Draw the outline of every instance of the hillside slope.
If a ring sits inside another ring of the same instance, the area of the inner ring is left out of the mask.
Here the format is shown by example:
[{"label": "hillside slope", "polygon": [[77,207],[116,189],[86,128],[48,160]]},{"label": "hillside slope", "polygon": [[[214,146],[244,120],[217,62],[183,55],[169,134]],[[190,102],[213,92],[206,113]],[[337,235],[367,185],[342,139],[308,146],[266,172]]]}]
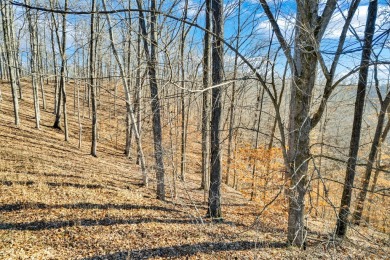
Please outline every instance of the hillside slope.
[{"label": "hillside slope", "polygon": [[[362,229],[356,230],[366,236],[358,236],[352,231],[349,239],[338,247],[331,243],[321,221],[311,223],[307,250],[303,251],[285,245],[285,217],[266,211],[259,217],[262,208],[248,201],[240,193],[229,187],[223,186],[223,206],[224,222],[212,223],[203,217],[206,213],[203,190],[199,190],[199,175],[191,168],[185,182],[178,182],[177,198],[170,197],[164,202],[155,199],[153,171],[149,170],[152,180],[149,188],[140,187],[141,175],[135,161],[124,158],[122,149],[118,148],[103,132],[99,141],[97,159],[89,155],[89,118],[83,118],[84,132],[82,147],[78,149],[78,131],[77,116],[69,115],[70,131],[70,142],[63,141],[63,132],[51,127],[54,122],[52,92],[47,90],[48,111],[41,110],[42,124],[40,131],[35,126],[29,82],[23,82],[25,96],[20,108],[21,125],[18,129],[13,123],[13,113],[9,85],[2,82],[3,99],[0,104],[0,259],[133,259],[159,257],[168,258],[187,258],[216,259],[235,258],[244,259],[327,258],[331,257],[338,258],[386,258],[389,249],[386,235]],[[101,122],[101,129],[110,128],[111,122]],[[171,187],[167,177],[167,191]]]}]

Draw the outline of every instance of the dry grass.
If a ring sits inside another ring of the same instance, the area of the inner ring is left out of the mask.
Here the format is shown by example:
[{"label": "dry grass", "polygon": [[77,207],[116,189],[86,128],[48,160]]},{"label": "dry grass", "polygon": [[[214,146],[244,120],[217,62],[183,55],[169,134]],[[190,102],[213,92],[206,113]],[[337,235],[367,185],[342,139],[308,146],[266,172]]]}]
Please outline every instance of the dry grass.
[{"label": "dry grass", "polygon": [[[198,189],[200,176],[196,171],[199,158],[198,145],[190,146],[188,173],[186,182],[178,182],[177,199],[170,198],[171,176],[167,176],[168,199],[164,203],[155,199],[155,182],[152,177],[150,188],[141,187],[141,172],[133,160],[126,159],[123,154],[124,133],[122,125],[117,127],[115,122],[123,122],[123,118],[110,119],[112,96],[102,93],[100,115],[100,138],[98,148],[98,159],[89,155],[89,129],[90,121],[86,116],[83,120],[84,132],[82,149],[77,148],[78,125],[72,109],[73,102],[69,102],[70,142],[63,142],[63,133],[50,127],[54,121],[52,93],[52,85],[46,86],[48,106],[47,111],[41,111],[42,125],[40,130],[35,129],[33,110],[29,82],[24,82],[25,99],[21,102],[21,126],[17,129],[13,124],[13,115],[9,84],[0,84],[3,95],[0,107],[0,259],[102,259],[175,258],[223,259],[228,258],[250,259],[321,258],[386,258],[389,249],[386,235],[362,228],[351,232],[349,239],[338,247],[330,242],[324,230],[331,231],[333,223],[325,223],[320,220],[310,222],[309,243],[306,252],[285,245],[286,216],[267,211],[259,218],[258,214],[262,208],[244,198],[241,194],[229,187],[223,186],[223,201],[224,223],[212,223],[203,217],[206,213],[203,191]],[[152,159],[149,147],[148,164],[152,166]],[[121,101],[118,112],[124,111]],[[356,232],[365,233],[361,237]],[[73,93],[70,85],[68,92]],[[167,173],[173,170],[167,167]],[[150,142],[145,145],[151,147]]]}]

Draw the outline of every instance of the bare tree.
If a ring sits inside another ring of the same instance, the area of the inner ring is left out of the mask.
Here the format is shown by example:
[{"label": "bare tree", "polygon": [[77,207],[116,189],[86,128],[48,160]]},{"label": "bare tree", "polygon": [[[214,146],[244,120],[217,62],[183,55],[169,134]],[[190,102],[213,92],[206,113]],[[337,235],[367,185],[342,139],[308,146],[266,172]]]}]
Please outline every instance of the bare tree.
[{"label": "bare tree", "polygon": [[[339,214],[336,226],[336,235],[342,238],[346,235],[348,224],[348,217],[350,213],[350,206],[352,195],[352,190],[355,176],[355,172],[359,148],[360,136],[366,90],[368,72],[372,47],[373,38],[375,30],[375,23],[377,15],[378,4],[377,0],[373,0],[369,2],[364,38],[364,42],[360,65],[359,76],[356,99],[352,132],[350,144],[349,157],[346,170],[345,182],[342,195]],[[373,153],[375,158],[376,151],[371,153]]]},{"label": "bare tree", "polygon": [[[62,129],[60,128],[61,116],[61,106],[63,98],[62,97],[62,93],[61,76],[60,76],[58,81],[58,77],[56,77],[56,99],[55,97],[56,102],[55,111],[56,115],[55,120],[53,127],[58,129]],[[54,28],[56,38],[59,50],[61,57],[61,66],[60,71],[62,68],[62,61],[64,57],[63,58],[62,49],[61,45],[62,46],[59,34],[59,26],[54,13],[53,11],[52,15],[52,19],[51,23]],[[54,9],[54,5],[56,2],[55,0],[51,0],[50,2],[50,6],[53,10]],[[55,47],[53,39],[52,40],[53,55],[55,56]]]},{"label": "bare tree", "polygon": [[67,24],[66,17],[66,12],[68,8],[68,0],[65,0],[64,7],[65,12],[63,13],[62,18],[63,16],[62,25],[62,32],[61,53],[61,71],[60,88],[62,93],[63,103],[62,102],[63,108],[64,132],[65,137],[65,141],[68,141],[69,137],[68,130],[67,113],[66,102],[66,78],[65,80],[66,74],[66,22]]},{"label": "bare tree", "polygon": [[[374,138],[372,142],[368,160],[362,185],[362,190],[360,191],[357,199],[355,213],[354,211],[353,216],[354,224],[359,225],[362,218],[363,211],[371,177],[371,175],[374,165],[375,159],[377,156],[378,148],[380,148],[380,141],[385,120],[385,116],[390,103],[390,92],[388,92],[384,100],[380,96],[379,99],[381,105],[376,128]],[[378,92],[379,90],[378,86],[377,88]]]},{"label": "bare tree", "polygon": [[[128,83],[128,78],[125,72],[114,43],[114,39],[112,31],[111,22],[109,14],[106,14],[107,22],[108,23],[109,35],[114,56],[117,62],[122,79],[126,100],[126,104],[127,112],[129,115],[136,140],[143,177],[143,185],[148,186],[148,178],[146,170],[145,160],[143,152],[142,145],[136,121],[131,102],[131,98]],[[102,0],[103,7],[106,12],[106,5],[105,0]]]},{"label": "bare tree", "polygon": [[140,20],[140,24],[142,32],[144,47],[144,52],[146,57],[150,83],[151,105],[153,116],[153,128],[154,150],[156,165],[157,189],[157,198],[161,200],[165,200],[164,168],[163,156],[162,137],[161,121],[157,79],[156,77],[157,55],[157,49],[158,45],[157,40],[157,27],[156,0],[152,0],[150,8],[151,12],[150,17],[150,53],[147,37],[146,23],[144,17],[142,4],[140,0],[137,0],[137,4],[139,9]]},{"label": "bare tree", "polygon": [[[39,35],[37,35],[38,54],[37,59],[38,59],[39,83],[41,94],[42,103],[42,107],[45,111],[47,106],[46,101],[44,85],[44,76],[48,74],[47,70],[45,71],[45,67],[47,69],[47,65],[46,67],[44,66],[44,62],[45,58],[43,54],[44,52],[46,57],[47,57],[46,41],[46,33],[45,35],[46,30],[45,29],[41,40],[39,37]],[[47,63],[47,58],[46,61]]]},{"label": "bare tree", "polygon": [[96,5],[96,1],[92,0],[92,9],[90,25],[89,60],[90,85],[91,94],[92,108],[92,136],[91,151],[91,155],[97,157],[97,115],[96,92],[96,61],[95,57],[96,53],[96,41],[95,37],[96,23],[95,15]]},{"label": "bare tree", "polygon": [[4,48],[6,53],[6,57],[8,65],[8,72],[11,88],[13,102],[14,112],[14,117],[15,125],[18,126],[20,125],[19,110],[18,91],[16,66],[16,63],[13,46],[14,39],[11,27],[13,27],[13,23],[11,19],[12,8],[8,1],[0,0],[1,13],[2,19],[3,32],[4,40]]},{"label": "bare tree", "polygon": [[[36,12],[37,11],[29,10],[26,13],[29,26],[30,40],[30,44],[31,56],[30,61],[31,71],[32,85],[34,105],[34,110],[35,114],[36,128],[40,129],[40,116],[39,99],[37,82],[40,77],[39,74],[40,74],[38,62],[38,47],[37,22],[38,24]],[[25,4],[30,4],[30,0],[25,0]]]},{"label": "bare tree", "polygon": [[[230,173],[230,168],[232,160],[232,144],[234,128],[235,110],[235,105],[236,85],[236,81],[238,69],[238,56],[236,52],[235,56],[234,61],[233,81],[231,93],[231,101],[229,111],[229,123],[228,144],[227,155],[226,178],[226,184],[229,185]],[[241,28],[241,0],[238,1],[237,28],[236,43],[235,47],[238,52],[239,49],[240,38]]]},{"label": "bare tree", "polygon": [[367,210],[368,213],[367,220],[365,221],[369,222],[370,220],[371,210],[370,210],[374,195],[374,191],[375,191],[379,175],[381,171],[384,167],[381,165],[382,151],[382,145],[386,139],[390,129],[390,115],[388,110],[387,112],[388,118],[387,123],[383,131],[377,148],[377,152],[376,167],[374,176],[372,184],[369,191],[368,199],[367,199],[369,204]]},{"label": "bare tree", "polygon": [[[293,56],[289,46],[279,27],[275,18],[266,0],[259,0],[268,18],[289,63],[292,75],[291,99],[290,100],[288,153],[285,161],[290,182],[288,224],[288,243],[302,247],[305,244],[306,234],[304,226],[304,202],[307,186],[306,178],[310,156],[309,152],[311,123],[310,116],[311,97],[313,92],[316,75],[318,61],[322,59],[319,49],[320,44],[328,24],[336,7],[336,0],[328,0],[322,13],[319,17],[319,1],[311,0],[305,2],[297,1],[297,12],[295,28],[294,55]],[[278,104],[273,104],[276,108]]]},{"label": "bare tree", "polygon": [[205,16],[206,21],[205,24],[205,29],[207,30],[204,34],[203,64],[203,86],[204,90],[202,96],[202,173],[201,188],[204,188],[205,191],[208,190],[208,175],[209,169],[208,165],[209,155],[209,143],[208,141],[210,136],[209,131],[209,114],[210,116],[209,107],[209,93],[208,89],[210,84],[210,69],[211,67],[210,50],[211,43],[210,38],[211,38],[209,32],[211,28],[211,0],[205,0],[206,7]]},{"label": "bare tree", "polygon": [[[186,143],[187,133],[186,124],[185,101],[185,74],[184,53],[186,37],[185,24],[186,23],[182,23],[181,35],[180,44],[180,63],[181,85],[181,114],[181,145],[180,176],[181,180],[185,180],[186,157]],[[187,18],[188,4],[188,0],[185,0],[183,11],[183,19],[186,20]]]},{"label": "bare tree", "polygon": [[[54,76],[53,75],[55,84],[54,89],[54,114],[58,115],[59,103],[60,95],[58,75],[57,62],[55,46],[55,30],[57,30],[57,27],[55,19],[54,13],[51,13],[51,17],[50,28],[51,31],[50,36],[51,47],[53,68],[52,69]],[[50,5],[53,9],[53,5],[51,0]]]},{"label": "bare tree", "polygon": [[212,100],[211,131],[211,160],[210,182],[208,204],[208,209],[207,216],[216,219],[222,218],[221,203],[221,159],[220,136],[221,103],[221,87],[217,85],[223,82],[223,70],[224,66],[223,61],[223,43],[221,40],[224,34],[223,29],[223,0],[212,0],[212,15],[213,33],[216,35],[213,37],[212,48],[212,81],[213,85],[212,94]]}]

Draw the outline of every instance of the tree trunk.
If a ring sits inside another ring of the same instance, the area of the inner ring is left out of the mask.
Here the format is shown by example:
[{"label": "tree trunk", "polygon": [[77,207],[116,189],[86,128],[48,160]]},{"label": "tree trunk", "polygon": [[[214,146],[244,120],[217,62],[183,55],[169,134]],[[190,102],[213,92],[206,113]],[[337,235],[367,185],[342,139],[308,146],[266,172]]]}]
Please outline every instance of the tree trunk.
[{"label": "tree trunk", "polygon": [[[131,34],[132,28],[131,29],[132,22],[131,15],[130,11],[128,14],[129,18],[125,17],[128,19],[129,28],[127,31],[126,39],[123,44],[123,49],[127,51],[127,55],[124,56],[123,72],[121,76],[121,77],[126,76],[126,83],[128,88],[128,92],[132,91],[131,85],[132,87],[131,74]],[[130,113],[126,113],[126,135],[125,154],[127,158],[131,158],[131,148],[133,128],[133,124]],[[129,1],[129,8],[131,8],[131,1]],[[130,100],[130,95],[129,94],[129,99],[128,101],[126,97],[127,102],[131,101]],[[114,74],[116,71],[116,67],[115,65],[115,69]],[[134,110],[132,110],[131,113],[134,113]],[[110,59],[110,65],[111,63],[111,57]],[[119,62],[118,58],[116,62]]]},{"label": "tree trunk", "polygon": [[[38,58],[37,26],[36,11],[29,10],[26,12],[29,27],[30,39],[30,47],[31,53],[30,64],[31,68],[32,86],[33,94],[34,108],[35,116],[36,128],[40,129],[40,114],[39,99],[37,81],[37,77],[40,73],[38,67],[38,61],[37,56]],[[25,0],[25,3],[29,5],[31,1]]]},{"label": "tree trunk", "polygon": [[42,45],[39,38],[39,34],[37,34],[38,56],[37,54],[39,77],[40,92],[41,90],[42,106],[43,110],[46,110],[46,102],[44,86],[44,77],[45,73],[46,75],[48,74],[44,67],[43,62],[44,58],[43,55],[43,51],[42,46],[45,46],[44,48],[46,49],[45,40],[45,33],[44,33],[42,41],[45,43],[43,44]]},{"label": "tree trunk", "polygon": [[[185,179],[186,155],[186,128],[185,105],[185,73],[184,54],[185,42],[186,38],[185,27],[185,23],[182,23],[181,37],[180,42],[180,64],[181,86],[181,140],[181,146],[180,177],[183,182]],[[186,20],[187,18],[188,0],[185,0],[185,2],[183,10],[184,14],[183,15],[183,19]],[[188,106],[191,103],[189,102]]]},{"label": "tree trunk", "polygon": [[[61,54],[62,58],[61,65],[61,71],[60,88],[62,92],[63,104],[62,102],[63,108],[64,129],[65,141],[68,141],[69,137],[68,130],[67,116],[66,99],[66,78],[65,80],[66,74],[66,22],[67,24],[66,17],[66,13],[63,14],[62,33],[62,39]],[[65,0],[65,12],[67,11],[68,5],[68,0]]]},{"label": "tree trunk", "polygon": [[[181,144],[180,155],[181,153],[180,162],[180,177],[183,182],[185,179],[186,155],[186,135],[187,137],[186,129],[185,106],[185,97],[184,93],[185,85],[185,76],[184,53],[184,47],[186,38],[185,27],[185,23],[182,23],[181,35],[180,44],[180,64],[181,86],[180,98],[181,104]],[[187,18],[188,0],[185,0],[183,11],[183,19],[186,20]],[[190,103],[188,101],[188,106]]]},{"label": "tree trunk", "polygon": [[[258,96],[258,116],[255,120],[256,129],[254,143],[255,141],[255,143],[253,147],[256,151],[258,148],[259,138],[260,126],[262,114],[263,107],[264,93],[264,89],[263,87],[260,91],[259,89],[260,96]],[[252,198],[250,198],[252,202],[255,198],[256,196],[256,165],[257,161],[256,157],[253,158],[252,177],[251,197]]]},{"label": "tree trunk", "polygon": [[[92,134],[91,155],[97,158],[97,115],[96,92],[96,63],[95,59],[96,47],[96,41],[95,37],[96,23],[95,14],[93,13],[91,15],[90,28],[90,41],[89,45],[90,45],[89,61],[90,71],[89,70],[90,76],[90,88],[91,92],[92,112]],[[92,0],[92,11],[94,12],[96,9],[96,1]]]},{"label": "tree trunk", "polygon": [[[61,82],[62,80],[61,71],[60,72],[60,77],[59,81],[57,76],[56,78],[57,82],[57,86],[56,107],[56,114],[55,121],[53,127],[57,129],[62,129],[60,128],[61,114],[61,106],[63,98],[62,99],[62,94],[63,94]],[[58,23],[55,18],[55,14],[53,12],[52,15],[52,25],[54,26],[56,39],[57,39],[57,43],[60,51],[61,59],[61,68],[60,70],[62,70],[62,62],[64,57],[63,56],[60,38],[59,36],[59,32]],[[50,1],[50,6],[53,10],[54,8],[54,1]],[[52,45],[53,51],[54,52],[55,52],[54,47],[54,41]]]},{"label": "tree trunk", "polygon": [[52,22],[50,27],[51,31],[51,36],[50,34],[51,40],[51,45],[53,64],[53,71],[55,84],[54,88],[54,114],[58,115],[57,114],[57,110],[59,109],[58,105],[58,101],[59,95],[58,96],[59,90],[59,84],[58,77],[57,64],[55,48],[54,33],[54,29],[53,27],[55,23],[54,16],[53,12],[52,14]]},{"label": "tree trunk", "polygon": [[[221,160],[220,137],[221,102],[221,87],[214,87],[212,91],[212,105],[211,128],[211,158],[210,162],[211,164],[210,181],[207,216],[208,216],[214,219],[222,219],[221,202]],[[223,29],[223,0],[212,0],[213,33],[218,37],[213,36],[212,49],[212,82],[214,86],[222,83],[224,66],[223,61],[223,45],[221,40],[224,36]]]},{"label": "tree trunk", "polygon": [[348,160],[344,187],[340,205],[340,209],[336,227],[336,235],[339,237],[344,238],[346,235],[348,223],[348,217],[350,213],[350,206],[352,195],[352,191],[355,175],[356,164],[359,148],[360,136],[364,105],[365,96],[367,83],[367,79],[371,53],[372,51],[372,45],[375,28],[375,24],[377,13],[377,8],[378,4],[377,0],[373,0],[369,2],[364,38],[364,42],[359,73],[359,78],[357,90],[357,94],[355,104],[355,108],[353,126]]},{"label": "tree trunk", "polygon": [[145,54],[146,56],[150,83],[151,103],[151,107],[153,115],[153,119],[152,123],[154,143],[154,150],[156,165],[157,193],[157,198],[161,200],[165,200],[164,168],[163,156],[162,137],[161,121],[157,79],[156,76],[157,52],[156,51],[158,46],[157,39],[157,25],[156,4],[156,0],[151,0],[150,31],[150,40],[151,44],[150,49],[150,54],[149,51],[146,27],[144,15],[142,11],[142,4],[140,0],[137,0],[137,4],[139,9],[140,22],[143,38]]},{"label": "tree trunk", "polygon": [[80,112],[80,101],[79,103],[80,97],[80,81],[78,81],[77,86],[77,114],[79,129],[79,137],[78,148],[81,149],[82,143],[82,126]]},{"label": "tree trunk", "polygon": [[294,63],[295,67],[292,81],[290,105],[289,124],[289,146],[288,157],[290,169],[289,170],[290,187],[289,191],[288,224],[288,242],[299,247],[304,247],[306,236],[304,217],[306,186],[306,179],[308,168],[308,163],[310,156],[310,132],[311,128],[310,121],[310,113],[311,97],[313,90],[316,77],[317,65],[317,56],[314,50],[318,44],[311,32],[302,28],[316,28],[317,16],[313,15],[309,20],[303,12],[307,11],[311,14],[318,14],[318,6],[316,1],[310,1],[307,6],[308,10],[299,9],[297,13],[297,20],[295,36],[295,44]]},{"label": "tree trunk", "polygon": [[382,150],[381,148],[384,141],[385,141],[390,129],[390,115],[388,112],[388,120],[384,130],[381,136],[381,139],[378,145],[377,159],[376,168],[374,176],[372,185],[371,186],[369,196],[368,198],[369,206],[367,210],[368,214],[367,218],[367,222],[369,223],[370,215],[371,211],[370,210],[371,205],[374,195],[374,193],[376,186],[379,174],[382,166],[381,165],[381,156]]},{"label": "tree trunk", "polygon": [[[238,55],[236,52],[234,62],[233,81],[234,79],[231,94],[231,101],[229,111],[230,115],[229,122],[228,143],[227,156],[226,179],[226,185],[229,185],[230,175],[230,171],[232,159],[232,144],[234,127],[235,103],[236,81],[237,74],[238,68]],[[239,50],[240,35],[241,29],[241,0],[239,0],[238,4],[237,29],[236,44],[235,49]]]},{"label": "tree trunk", "polygon": [[[136,114],[137,128],[139,132],[140,140],[141,138],[142,133],[141,124],[141,94],[142,89],[141,78],[141,33],[142,34],[140,25],[138,25],[137,46],[137,62],[136,83],[136,88],[134,102],[134,109]],[[137,157],[136,164],[139,164],[140,158],[140,152],[138,148],[137,149]]]},{"label": "tree trunk", "polygon": [[17,79],[15,67],[16,62],[13,53],[14,51],[12,47],[13,36],[10,29],[13,25],[11,18],[10,20],[12,10],[10,4],[3,0],[0,1],[1,7],[1,12],[3,29],[4,43],[8,66],[8,71],[11,88],[13,103],[14,113],[14,117],[15,125],[18,126],[20,125],[19,110],[18,92]]},{"label": "tree trunk", "polygon": [[381,145],[380,142],[382,131],[384,125],[385,117],[390,101],[390,93],[389,91],[383,103],[382,101],[377,125],[375,132],[374,138],[372,142],[368,160],[366,168],[365,174],[362,185],[362,189],[359,193],[356,203],[356,207],[355,211],[353,215],[353,221],[355,225],[359,225],[362,218],[365,200],[367,195],[370,179],[378,149]]},{"label": "tree trunk", "polygon": [[[319,50],[320,44],[333,13],[336,8],[337,0],[327,0],[324,8],[319,16],[319,2],[314,0],[309,0],[304,2],[296,1],[297,5],[297,13],[295,29],[294,54],[292,56],[292,50],[282,33],[270,8],[266,0],[260,0],[262,6],[270,22],[274,32],[286,57],[292,72],[292,80],[289,119],[289,131],[288,152],[283,150],[283,156],[288,175],[290,181],[289,200],[288,235],[287,234],[288,243],[301,247],[305,247],[305,241],[306,233],[304,227],[304,199],[306,192],[306,179],[310,154],[309,149],[310,141],[311,119],[309,116],[311,102],[311,98],[316,77],[317,67],[317,62],[322,60],[321,54]],[[281,132],[282,141],[284,138],[284,132],[281,120],[278,120],[279,129]],[[277,115],[280,119],[280,112],[274,100],[274,104]],[[287,148],[283,142],[283,149]],[[329,75],[325,72],[327,79]]]},{"label": "tree trunk", "polygon": [[13,63],[15,77],[15,81],[18,88],[19,93],[19,99],[23,100],[23,95],[22,88],[20,83],[21,71],[21,58],[19,59],[17,58],[22,56],[18,54],[20,53],[19,48],[20,39],[21,35],[19,30],[19,36],[15,35],[14,29],[14,25],[13,24],[15,19],[14,14],[13,8],[11,4],[9,4],[8,13],[9,24],[7,21],[8,27],[9,39],[13,39],[9,42],[10,47],[12,51],[11,52]]},{"label": "tree trunk", "polygon": [[[210,34],[207,32],[205,32],[204,39],[203,62],[203,86],[204,90],[202,96],[202,173],[201,188],[203,188],[205,192],[208,190],[208,175],[209,169],[208,165],[209,155],[209,145],[208,141],[210,136],[209,129],[209,93],[208,89],[210,84],[210,69],[211,65],[210,56]],[[211,0],[206,0],[206,13],[205,17],[206,21],[206,30],[210,31],[211,27]]]},{"label": "tree trunk", "polygon": [[[127,113],[130,118],[132,127],[134,131],[137,144],[140,157],[142,176],[143,174],[143,185],[148,187],[148,179],[142,145],[138,129],[136,123],[136,121],[131,103],[131,98],[128,83],[128,78],[124,70],[114,43],[114,39],[109,14],[106,14],[109,30],[109,35],[114,56],[117,62],[119,68],[123,83],[126,99],[126,103]],[[106,7],[105,0],[102,0],[104,10],[106,11]]]}]

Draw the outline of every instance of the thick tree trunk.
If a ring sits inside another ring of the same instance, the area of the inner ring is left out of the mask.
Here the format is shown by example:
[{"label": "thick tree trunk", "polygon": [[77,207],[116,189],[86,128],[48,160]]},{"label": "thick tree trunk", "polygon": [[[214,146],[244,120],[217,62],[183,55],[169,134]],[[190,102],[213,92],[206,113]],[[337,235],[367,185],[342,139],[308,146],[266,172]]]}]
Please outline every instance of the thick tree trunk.
[{"label": "thick tree trunk", "polygon": [[[289,191],[288,228],[288,243],[304,248],[306,233],[304,225],[305,196],[307,187],[306,179],[308,168],[308,163],[310,156],[310,132],[311,128],[310,121],[310,113],[311,97],[315,82],[317,67],[317,56],[314,50],[318,44],[309,31],[302,28],[314,28],[317,22],[317,15],[312,16],[309,21],[300,9],[297,14],[297,20],[295,38],[295,45],[294,62],[295,68],[292,83],[290,104],[289,125],[289,147],[288,156],[290,167],[289,171],[290,187]],[[316,1],[310,1],[307,8],[310,14],[317,14],[318,8]]]},{"label": "thick tree trunk", "polygon": [[[289,243],[301,247],[305,247],[304,210],[304,199],[306,192],[306,178],[310,156],[309,147],[310,141],[311,119],[309,115],[312,93],[316,76],[318,59],[321,61],[319,49],[321,41],[337,4],[337,0],[327,0],[323,11],[319,17],[319,2],[314,0],[308,0],[304,2],[296,1],[297,5],[297,13],[295,29],[294,54],[292,56],[292,50],[282,33],[272,12],[266,0],[260,0],[262,6],[270,22],[274,32],[277,38],[289,64],[293,76],[292,81],[290,105],[289,126],[289,137],[288,152],[283,155],[290,182],[288,229],[288,233],[287,238]],[[279,128],[284,141],[284,130],[280,120],[278,120]],[[280,112],[275,101],[274,103],[275,109],[278,117],[280,118]],[[328,72],[326,76],[328,79]]]},{"label": "thick tree trunk", "polygon": [[156,50],[158,46],[157,39],[157,16],[155,12],[156,10],[156,0],[151,0],[150,31],[150,39],[151,45],[149,54],[149,48],[147,38],[147,34],[145,20],[142,10],[142,4],[140,0],[137,0],[137,4],[139,9],[140,21],[141,28],[143,37],[144,47],[148,68],[150,84],[151,103],[151,107],[153,115],[152,128],[153,126],[154,150],[156,165],[157,193],[157,198],[161,200],[165,200],[164,167],[163,157],[162,136],[160,105],[157,80],[156,76],[157,54]]},{"label": "thick tree trunk", "polygon": [[150,35],[151,44],[150,61],[149,70],[150,84],[151,98],[153,117],[153,123],[154,145],[156,162],[157,192],[157,198],[161,200],[165,200],[164,168],[163,158],[162,135],[160,107],[156,74],[157,56],[157,51],[158,46],[157,39],[157,16],[155,12],[156,10],[156,0],[151,0],[151,9],[152,13],[150,18],[151,22],[150,26],[151,30]]},{"label": "thick tree trunk", "polygon": [[369,2],[365,31],[363,48],[359,73],[359,78],[355,106],[353,126],[348,160],[344,187],[340,205],[340,209],[336,227],[336,235],[342,238],[346,236],[348,224],[348,217],[350,213],[350,206],[352,195],[352,191],[355,175],[356,164],[359,148],[360,136],[364,105],[365,96],[367,83],[367,79],[371,53],[372,51],[372,44],[375,28],[375,24],[378,4],[377,0],[374,0]]},{"label": "thick tree trunk", "polygon": [[[211,158],[210,162],[211,164],[210,181],[207,216],[216,219],[222,218],[221,203],[221,159],[220,136],[221,103],[221,87],[214,87],[212,91],[212,105],[211,128]],[[223,70],[224,66],[223,61],[223,45],[221,39],[223,39],[224,34],[223,29],[223,0],[212,0],[213,33],[218,37],[213,37],[212,50],[212,81],[214,86],[222,83],[223,77]]]}]

